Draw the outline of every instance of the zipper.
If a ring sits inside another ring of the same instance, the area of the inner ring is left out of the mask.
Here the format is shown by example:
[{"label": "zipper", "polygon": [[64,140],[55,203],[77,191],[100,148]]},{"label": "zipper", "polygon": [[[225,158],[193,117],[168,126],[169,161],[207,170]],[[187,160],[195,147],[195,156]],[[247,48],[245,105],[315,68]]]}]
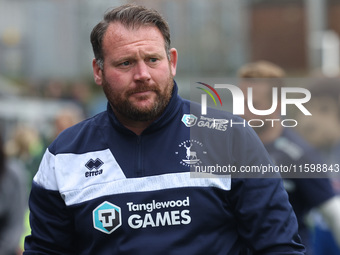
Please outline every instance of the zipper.
[{"label": "zipper", "polygon": [[142,137],[143,136],[139,135],[137,137],[137,164],[136,175],[139,177],[143,176],[143,167],[142,150]]}]

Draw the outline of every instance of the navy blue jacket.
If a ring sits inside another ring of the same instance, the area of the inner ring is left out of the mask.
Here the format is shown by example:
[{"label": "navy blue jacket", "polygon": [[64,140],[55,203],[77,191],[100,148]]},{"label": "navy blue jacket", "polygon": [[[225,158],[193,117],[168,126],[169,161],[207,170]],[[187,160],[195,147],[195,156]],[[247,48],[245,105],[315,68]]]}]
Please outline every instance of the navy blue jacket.
[{"label": "navy blue jacket", "polygon": [[188,255],[211,254],[222,255],[245,254],[250,251],[254,254],[303,254],[304,248],[297,233],[297,221],[280,178],[235,178],[225,173],[212,177],[192,176],[189,169],[199,170],[201,166],[208,166],[220,167],[233,166],[238,169],[242,166],[250,165],[271,164],[269,157],[262,144],[251,128],[240,125],[231,127],[225,120],[244,121],[228,113],[209,109],[208,116],[200,116],[200,106],[180,98],[177,94],[177,84],[172,97],[164,113],[139,136],[122,126],[109,106],[107,110],[64,131],[47,149],[33,183],[30,198],[30,219],[32,234],[26,238],[24,254],[81,254],[169,254]]},{"label": "navy blue jacket", "polygon": [[[330,181],[323,172],[324,178],[314,178],[317,173],[303,173],[297,178],[293,178],[294,174],[288,175],[284,180],[284,184],[289,196],[289,200],[292,205],[297,217],[299,226],[299,233],[304,244],[308,247],[308,242],[310,238],[310,232],[304,222],[307,214],[312,208],[316,208],[330,199],[335,196]],[[316,165],[319,164],[323,164],[324,162],[319,153],[291,129],[285,128],[279,138],[270,143],[264,145],[276,165],[291,166],[296,166],[297,172],[306,164]]]}]

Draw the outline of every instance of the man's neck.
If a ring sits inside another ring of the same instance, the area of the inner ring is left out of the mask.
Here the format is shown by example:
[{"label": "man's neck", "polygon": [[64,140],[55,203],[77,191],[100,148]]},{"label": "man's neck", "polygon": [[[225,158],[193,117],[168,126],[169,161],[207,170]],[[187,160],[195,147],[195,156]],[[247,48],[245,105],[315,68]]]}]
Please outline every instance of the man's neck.
[{"label": "man's neck", "polygon": [[142,133],[154,120],[146,121],[135,121],[128,118],[127,118],[113,109],[114,112],[116,117],[122,125],[133,132],[137,135],[141,135]]}]

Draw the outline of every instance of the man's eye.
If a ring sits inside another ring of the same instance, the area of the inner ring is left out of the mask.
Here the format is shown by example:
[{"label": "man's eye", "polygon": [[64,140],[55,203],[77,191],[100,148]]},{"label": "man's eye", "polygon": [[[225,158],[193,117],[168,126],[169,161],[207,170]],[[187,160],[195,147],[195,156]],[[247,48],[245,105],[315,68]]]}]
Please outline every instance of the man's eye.
[{"label": "man's eye", "polygon": [[129,61],[125,61],[121,63],[120,66],[126,66],[130,65],[130,62]]},{"label": "man's eye", "polygon": [[157,58],[150,58],[150,60],[149,61],[153,63],[157,61]]}]

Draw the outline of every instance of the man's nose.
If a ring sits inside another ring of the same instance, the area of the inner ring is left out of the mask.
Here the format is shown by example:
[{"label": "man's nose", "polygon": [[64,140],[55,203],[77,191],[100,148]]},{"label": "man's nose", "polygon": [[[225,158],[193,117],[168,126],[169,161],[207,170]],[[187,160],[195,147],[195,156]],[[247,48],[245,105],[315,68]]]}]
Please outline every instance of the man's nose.
[{"label": "man's nose", "polygon": [[140,81],[146,81],[150,79],[151,77],[150,73],[149,72],[149,68],[147,64],[143,61],[141,61],[137,63],[134,69],[134,79]]}]

